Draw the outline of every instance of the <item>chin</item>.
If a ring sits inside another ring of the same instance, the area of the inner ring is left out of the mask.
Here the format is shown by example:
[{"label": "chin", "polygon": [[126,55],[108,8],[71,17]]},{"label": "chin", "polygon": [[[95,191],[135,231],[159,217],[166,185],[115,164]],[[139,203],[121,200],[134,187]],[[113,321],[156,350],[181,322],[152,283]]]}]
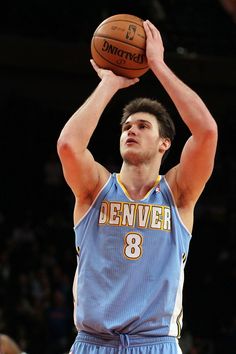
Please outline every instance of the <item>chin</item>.
[{"label": "chin", "polygon": [[122,155],[121,155],[124,162],[130,165],[136,165],[141,163],[145,161],[142,155],[141,157],[140,154],[135,153],[130,151],[130,152],[125,153]]}]

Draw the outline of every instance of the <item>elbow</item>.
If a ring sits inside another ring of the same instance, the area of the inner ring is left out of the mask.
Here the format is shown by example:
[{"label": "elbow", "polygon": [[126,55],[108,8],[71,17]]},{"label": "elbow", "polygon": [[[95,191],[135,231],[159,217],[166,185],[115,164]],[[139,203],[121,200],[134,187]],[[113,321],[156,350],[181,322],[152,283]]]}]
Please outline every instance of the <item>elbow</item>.
[{"label": "elbow", "polygon": [[213,138],[211,139],[216,139],[217,141],[218,135],[218,131],[217,122],[216,124],[215,120],[212,120],[206,130],[206,134],[209,138],[209,139]]},{"label": "elbow", "polygon": [[202,124],[197,126],[196,129],[195,133],[193,133],[193,136],[195,136],[200,144],[208,144],[213,145],[211,144],[216,144],[218,139],[218,128],[216,123],[214,119],[213,118],[209,120],[205,120]]},{"label": "elbow", "polygon": [[205,127],[204,133],[201,138],[206,143],[211,145],[212,146],[216,146],[218,138],[218,128],[216,123],[213,119],[207,127]]},{"label": "elbow", "polygon": [[62,136],[60,136],[57,141],[57,152],[59,156],[61,156],[68,155],[72,150],[71,143],[70,145],[69,140]]},{"label": "elbow", "polygon": [[70,136],[72,135],[61,134],[58,139],[57,142],[57,152],[60,158],[63,159],[74,158],[76,154],[77,156],[85,151],[85,149],[79,140],[78,137]]}]

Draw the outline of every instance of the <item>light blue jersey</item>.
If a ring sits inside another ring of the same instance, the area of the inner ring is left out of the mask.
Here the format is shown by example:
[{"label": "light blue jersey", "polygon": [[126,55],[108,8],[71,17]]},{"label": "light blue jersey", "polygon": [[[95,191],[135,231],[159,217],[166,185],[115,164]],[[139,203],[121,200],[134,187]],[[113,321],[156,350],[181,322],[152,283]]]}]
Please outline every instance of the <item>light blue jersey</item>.
[{"label": "light blue jersey", "polygon": [[188,253],[191,235],[183,224],[178,213],[172,194],[165,178],[160,176],[155,185],[142,200],[132,200],[121,183],[117,174],[112,174],[109,179],[85,215],[74,228],[76,237],[76,247],[79,254],[73,289],[75,303],[74,312],[74,318],[77,329],[91,334],[102,335],[109,335],[125,334],[139,336],[164,336],[179,337],[182,325],[182,294],[184,278],[184,269]]}]

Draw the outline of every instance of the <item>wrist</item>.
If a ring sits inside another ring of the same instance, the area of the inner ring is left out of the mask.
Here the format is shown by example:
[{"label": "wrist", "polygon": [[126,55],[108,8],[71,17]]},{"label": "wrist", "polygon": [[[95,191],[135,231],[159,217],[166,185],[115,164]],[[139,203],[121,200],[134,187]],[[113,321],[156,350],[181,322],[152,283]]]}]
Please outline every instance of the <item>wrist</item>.
[{"label": "wrist", "polygon": [[152,59],[154,60],[149,60],[149,62],[148,62],[151,69],[151,70],[156,71],[154,72],[160,71],[160,72],[167,69],[168,68],[165,62],[163,61],[165,60],[159,59]]},{"label": "wrist", "polygon": [[118,80],[117,80],[113,78],[108,76],[104,76],[100,82],[99,86],[104,90],[104,94],[106,92],[108,92],[110,96],[111,95],[115,94],[119,89],[119,84]]}]

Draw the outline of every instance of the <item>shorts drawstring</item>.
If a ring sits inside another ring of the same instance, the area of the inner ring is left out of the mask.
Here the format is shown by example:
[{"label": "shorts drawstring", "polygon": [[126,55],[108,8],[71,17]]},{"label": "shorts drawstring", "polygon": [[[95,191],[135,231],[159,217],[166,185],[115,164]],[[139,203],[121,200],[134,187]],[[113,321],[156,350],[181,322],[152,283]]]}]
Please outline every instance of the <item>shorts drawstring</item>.
[{"label": "shorts drawstring", "polygon": [[128,348],[130,343],[129,338],[130,337],[126,334],[122,333],[119,334],[120,339],[120,343],[123,348]]}]

